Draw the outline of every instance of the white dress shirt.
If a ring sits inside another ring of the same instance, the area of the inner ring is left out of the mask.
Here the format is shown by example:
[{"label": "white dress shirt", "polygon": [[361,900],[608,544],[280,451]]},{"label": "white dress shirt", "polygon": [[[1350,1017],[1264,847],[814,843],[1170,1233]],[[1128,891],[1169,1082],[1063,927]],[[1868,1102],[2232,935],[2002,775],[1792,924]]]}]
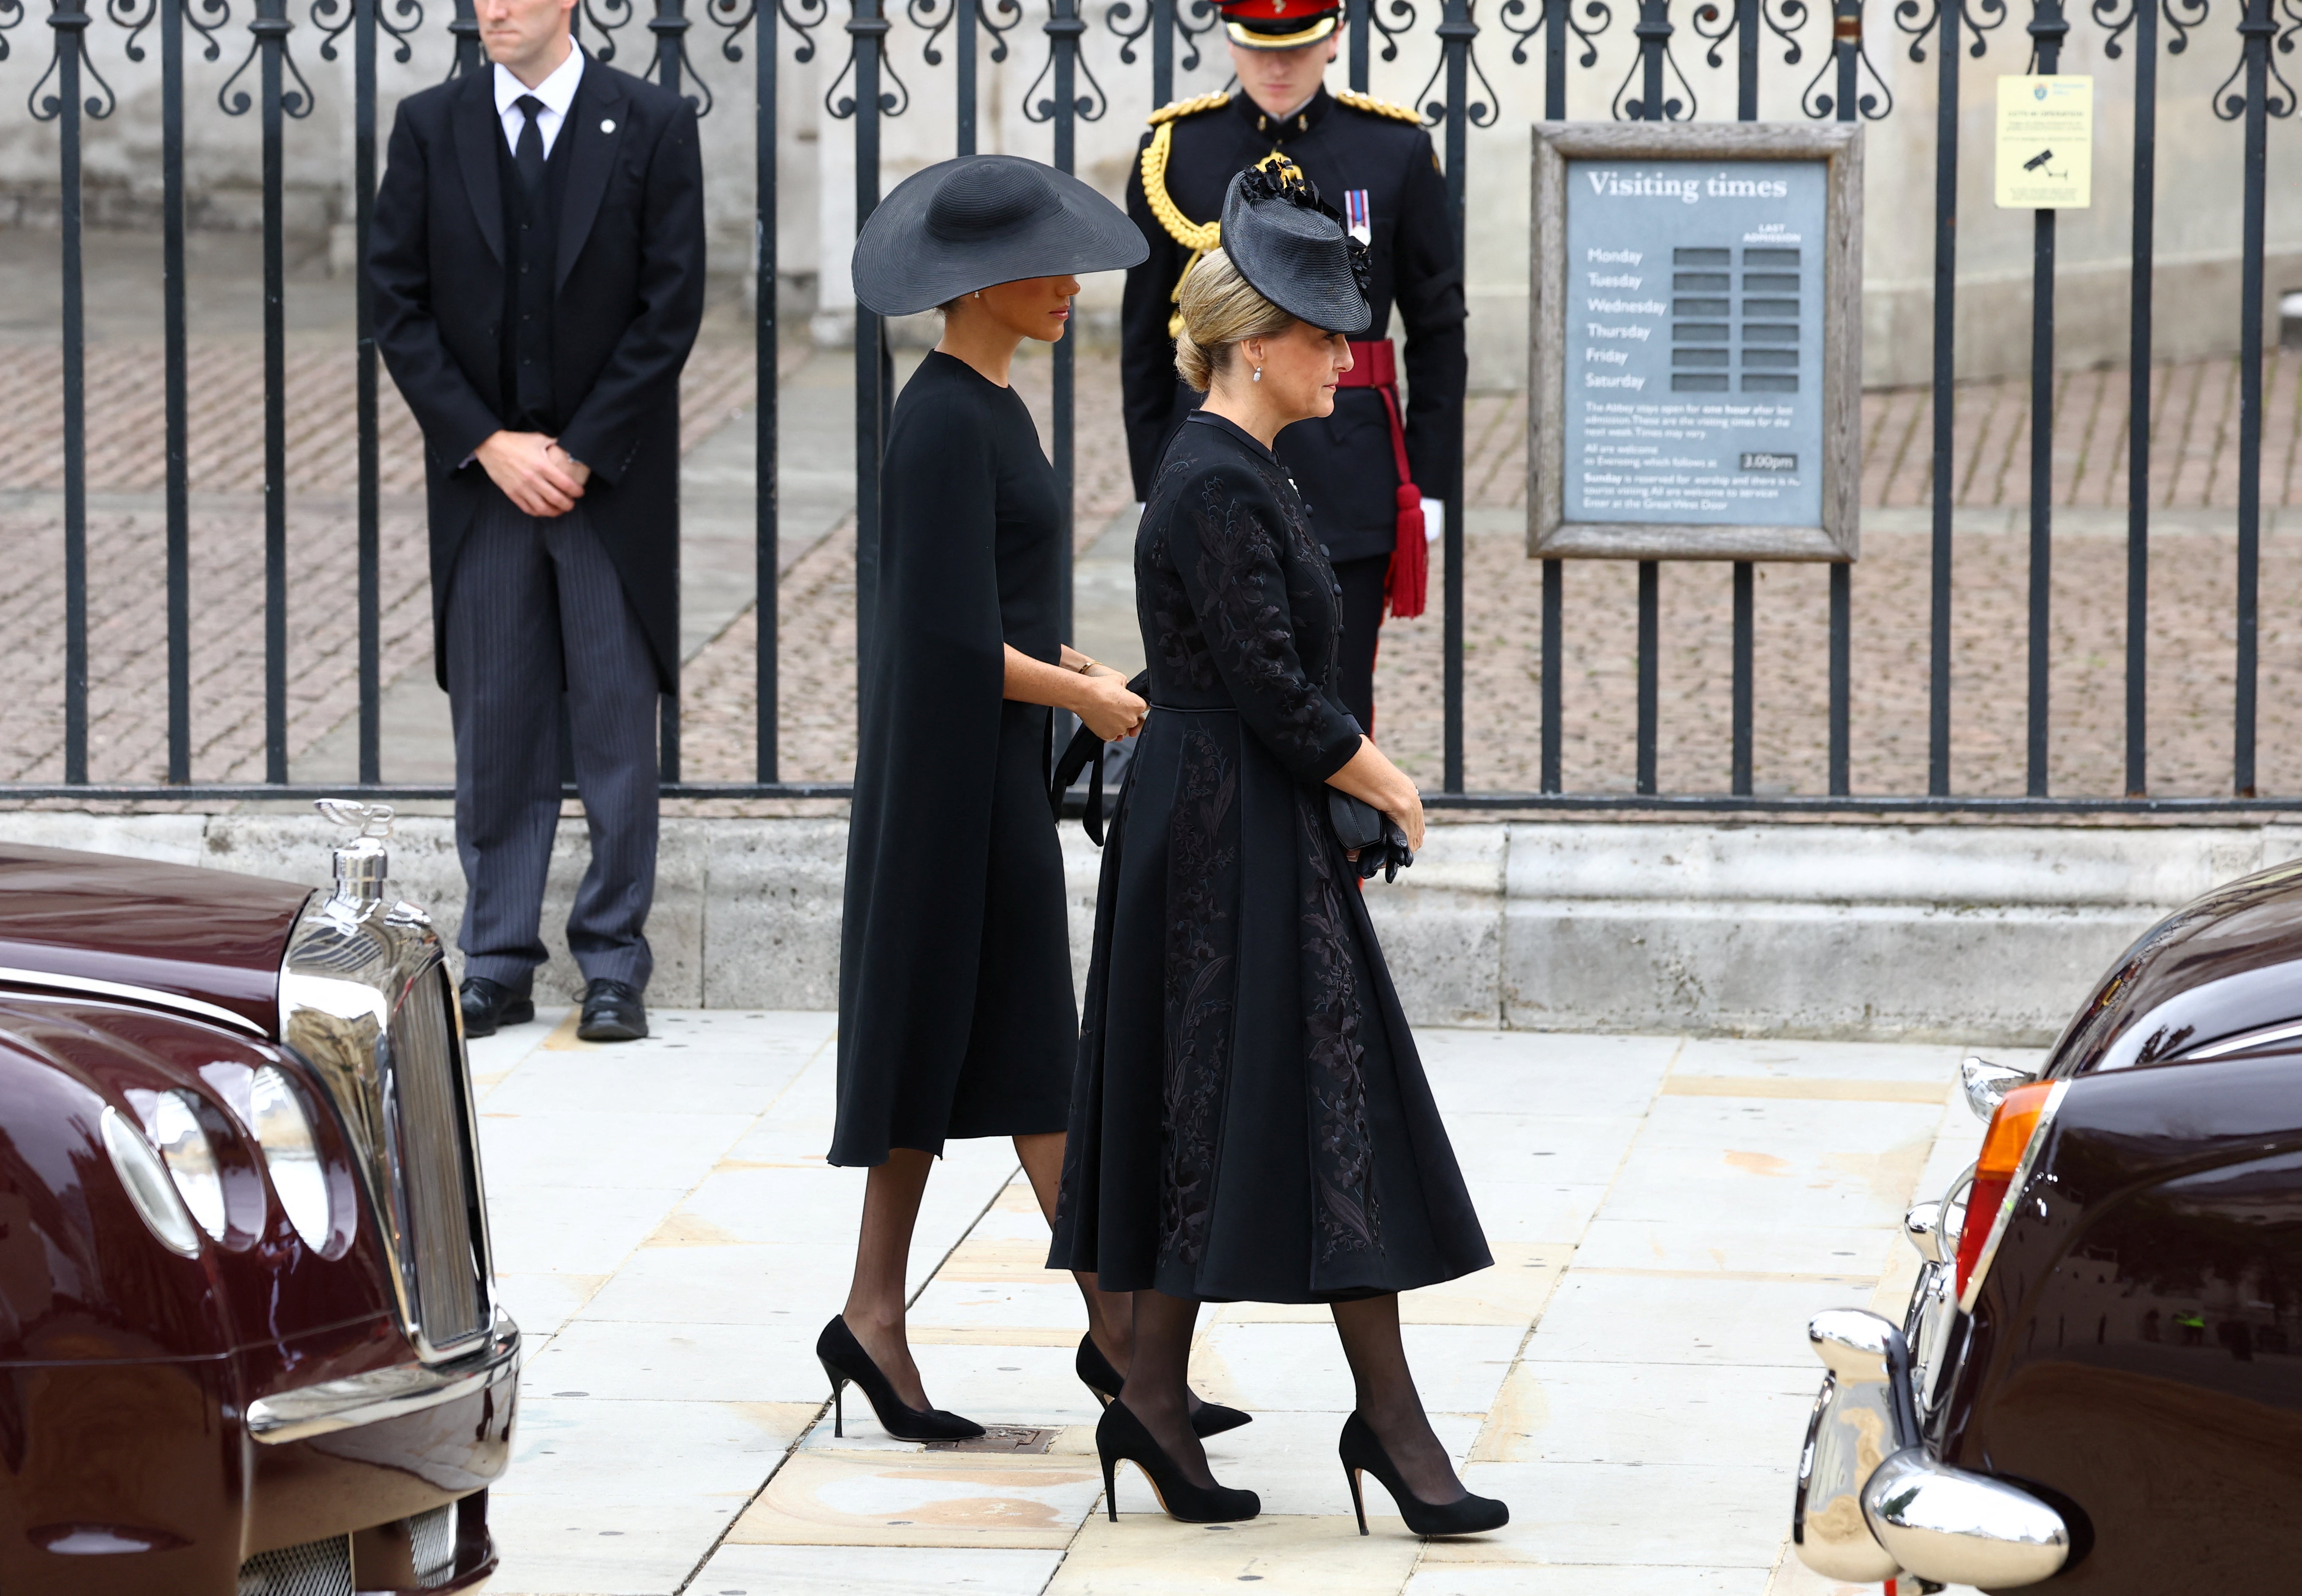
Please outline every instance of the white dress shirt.
[{"label": "white dress shirt", "polygon": [[536,118],[545,158],[549,159],[557,136],[574,100],[584,66],[584,53],[571,39],[567,57],[539,84],[530,89],[500,63],[492,67],[495,101],[508,143],[515,155],[526,117],[517,103],[521,97],[532,95],[543,105]]}]

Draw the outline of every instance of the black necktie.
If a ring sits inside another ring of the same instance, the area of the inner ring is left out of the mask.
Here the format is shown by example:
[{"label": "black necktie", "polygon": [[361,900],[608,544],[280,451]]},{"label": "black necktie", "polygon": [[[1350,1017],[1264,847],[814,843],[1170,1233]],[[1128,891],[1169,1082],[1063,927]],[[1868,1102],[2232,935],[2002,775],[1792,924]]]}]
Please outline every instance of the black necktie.
[{"label": "black necktie", "polygon": [[532,95],[522,95],[514,102],[525,119],[515,147],[515,162],[519,179],[527,198],[532,202],[541,199],[544,187],[545,156],[539,117],[544,106],[541,101]]}]

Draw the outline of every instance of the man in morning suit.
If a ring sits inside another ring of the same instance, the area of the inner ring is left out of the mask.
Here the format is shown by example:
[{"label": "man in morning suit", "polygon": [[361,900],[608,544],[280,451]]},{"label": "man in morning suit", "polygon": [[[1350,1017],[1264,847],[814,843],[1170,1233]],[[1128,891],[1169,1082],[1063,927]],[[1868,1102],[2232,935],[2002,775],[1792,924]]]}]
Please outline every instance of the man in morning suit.
[{"label": "man in morning suit", "polygon": [[[1344,592],[1340,696],[1365,731],[1374,729],[1372,675],[1382,612],[1411,617],[1424,609],[1427,536],[1436,538],[1443,504],[1452,500],[1466,373],[1462,274],[1436,155],[1416,112],[1347,90],[1331,94],[1323,79],[1337,51],[1338,0],[1220,0],[1239,90],[1177,102],[1155,113],[1128,188],[1128,208],[1150,243],[1150,257],[1127,273],[1122,308],[1122,398],[1136,493],[1143,500],[1169,437],[1198,399],[1173,372],[1175,291],[1198,254],[1219,244],[1222,195],[1239,170],[1276,158],[1298,168],[1371,251],[1373,315],[1329,416],[1296,423],[1279,434],[1275,451],[1291,471]],[[1406,337],[1407,405],[1402,412],[1390,323],[1394,306]]]},{"label": "man in morning suit", "polygon": [[567,25],[575,0],[476,0],[481,40],[492,63],[401,102],[376,203],[370,259],[379,349],[425,437],[435,660],[450,700],[457,755],[456,841],[467,884],[461,1004],[467,1036],[531,1019],[544,883],[560,805],[562,693],[592,853],[567,923],[568,945],[586,980],[578,1035],[599,1041],[645,1036],[643,994],[652,966],[644,928],[654,884],[658,827],[657,710],[677,679],[677,380],[701,322],[706,265],[694,109],[676,94],[600,63],[574,45]]}]

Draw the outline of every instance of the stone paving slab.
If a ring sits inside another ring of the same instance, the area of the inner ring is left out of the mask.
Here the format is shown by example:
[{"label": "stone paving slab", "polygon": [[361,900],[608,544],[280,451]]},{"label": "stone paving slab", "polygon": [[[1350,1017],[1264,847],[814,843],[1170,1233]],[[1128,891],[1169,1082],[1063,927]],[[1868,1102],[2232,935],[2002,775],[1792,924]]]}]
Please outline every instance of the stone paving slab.
[{"label": "stone paving slab", "polygon": [[912,1341],[934,1399],[986,1422],[1038,1432],[1044,1451],[969,1454],[888,1441],[858,1396],[836,1437],[812,1340],[844,1297],[862,1176],[823,1163],[835,1057],[829,1014],[668,1011],[643,1044],[586,1046],[560,1010],[472,1046],[503,1292],[529,1335],[513,1471],[493,1491],[505,1596],[1109,1595],[1262,1587],[1273,1596],[1855,1596],[1786,1558],[1789,1484],[1819,1372],[1802,1341],[1806,1315],[1830,1305],[1899,1310],[1916,1258],[1895,1237],[1903,1205],[1944,1189],[1971,1157],[1980,1131],[1953,1096],[1956,1048],[1427,1030],[1418,1036],[1498,1266],[1406,1300],[1408,1343],[1436,1429],[1473,1485],[1511,1502],[1514,1524],[1490,1537],[1425,1544],[1405,1533],[1381,1487],[1366,1482],[1372,1535],[1358,1537],[1333,1448],[1351,1387],[1331,1324],[1305,1308],[1234,1303],[1206,1310],[1193,1368],[1200,1390],[1254,1410],[1257,1422],[1210,1443],[1218,1476],[1264,1493],[1264,1516],[1229,1528],[1177,1526],[1155,1512],[1140,1475],[1123,1469],[1113,1525],[1091,1446],[1096,1407],[1069,1368],[1084,1319],[1070,1282],[1043,1268],[1046,1225],[1005,1143],[956,1142],[931,1183],[913,1263]]}]

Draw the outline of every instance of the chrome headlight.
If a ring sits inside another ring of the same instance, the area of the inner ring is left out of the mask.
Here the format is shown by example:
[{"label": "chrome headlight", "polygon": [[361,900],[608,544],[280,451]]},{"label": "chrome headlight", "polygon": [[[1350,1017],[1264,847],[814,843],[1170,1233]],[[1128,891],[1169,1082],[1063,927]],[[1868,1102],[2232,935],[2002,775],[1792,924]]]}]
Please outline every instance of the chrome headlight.
[{"label": "chrome headlight", "polygon": [[185,1257],[197,1257],[200,1250],[199,1236],[178,1189],[163,1167],[161,1159],[143,1133],[115,1108],[106,1105],[100,1118],[100,1135],[122,1184],[147,1228],[163,1245]]},{"label": "chrome headlight", "polygon": [[160,1093],[154,1101],[152,1128],[158,1152],[186,1208],[211,1237],[222,1241],[228,1229],[223,1186],[214,1147],[202,1125],[193,1100],[181,1092]]},{"label": "chrome headlight", "polygon": [[255,1071],[250,1088],[248,1125],[262,1150],[273,1189],[297,1233],[314,1249],[323,1249],[332,1239],[332,1215],[327,1172],[323,1166],[312,1121],[296,1091],[281,1070],[267,1064]]}]

